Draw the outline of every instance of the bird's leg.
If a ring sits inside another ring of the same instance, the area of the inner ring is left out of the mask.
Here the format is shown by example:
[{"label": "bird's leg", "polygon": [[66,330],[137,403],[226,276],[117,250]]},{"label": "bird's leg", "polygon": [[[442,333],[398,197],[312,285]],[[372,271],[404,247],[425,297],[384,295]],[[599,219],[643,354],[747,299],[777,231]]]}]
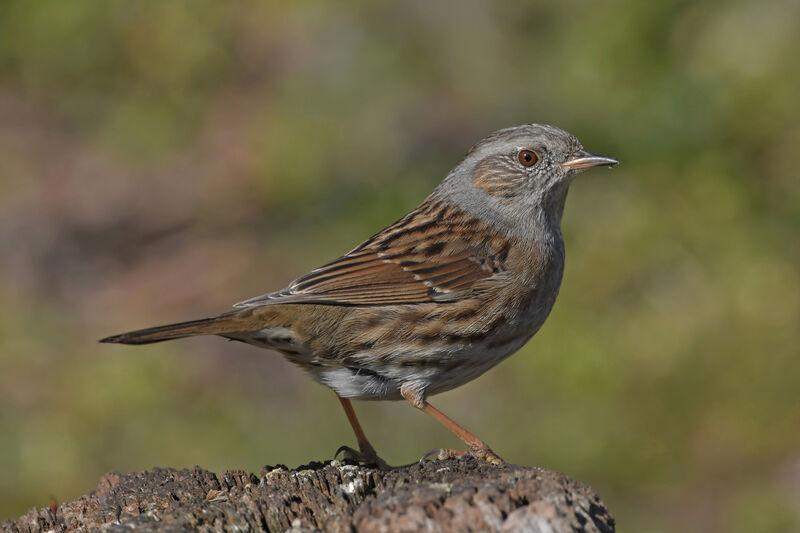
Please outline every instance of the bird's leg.
[{"label": "bird's leg", "polygon": [[462,440],[468,446],[468,451],[443,448],[425,455],[423,459],[435,452],[441,460],[460,457],[465,454],[469,454],[493,464],[499,465],[505,462],[490,449],[488,445],[480,439],[459,425],[424,399],[417,391],[402,387],[400,394],[414,406],[434,418]]},{"label": "bird's leg", "polygon": [[350,400],[346,398],[338,397],[345,411],[347,417],[355,433],[359,447],[358,451],[347,446],[342,446],[337,450],[336,455],[344,451],[345,458],[354,460],[369,466],[374,466],[382,470],[390,470],[391,468],[385,461],[378,456],[374,448],[368,440],[356,416]]}]

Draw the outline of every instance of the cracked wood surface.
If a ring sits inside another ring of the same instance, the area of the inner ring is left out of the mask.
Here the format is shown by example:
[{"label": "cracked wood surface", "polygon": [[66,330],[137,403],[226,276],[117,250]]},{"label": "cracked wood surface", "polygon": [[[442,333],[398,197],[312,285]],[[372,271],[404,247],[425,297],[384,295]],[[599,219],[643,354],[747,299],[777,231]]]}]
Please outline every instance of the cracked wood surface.
[{"label": "cracked wood surface", "polygon": [[534,467],[512,465],[492,466],[467,456],[458,460],[431,461],[382,472],[374,469],[336,462],[314,463],[292,470],[282,467],[264,467],[258,476],[240,471],[226,471],[219,476],[198,467],[180,470],[159,468],[143,472],[105,475],[91,493],[56,508],[33,509],[14,522],[2,522],[0,529],[4,532],[110,531],[270,531],[459,531],[614,532],[614,520],[594,490],[557,472]]}]

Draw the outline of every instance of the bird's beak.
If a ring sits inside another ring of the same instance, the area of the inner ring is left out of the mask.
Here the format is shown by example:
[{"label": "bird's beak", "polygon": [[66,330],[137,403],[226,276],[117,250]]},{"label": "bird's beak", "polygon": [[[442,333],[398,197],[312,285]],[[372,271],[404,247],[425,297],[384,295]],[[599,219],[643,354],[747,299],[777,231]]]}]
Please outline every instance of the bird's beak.
[{"label": "bird's beak", "polygon": [[591,153],[582,149],[574,153],[561,164],[562,167],[569,170],[582,170],[598,166],[613,166],[619,163],[619,161],[610,157]]}]

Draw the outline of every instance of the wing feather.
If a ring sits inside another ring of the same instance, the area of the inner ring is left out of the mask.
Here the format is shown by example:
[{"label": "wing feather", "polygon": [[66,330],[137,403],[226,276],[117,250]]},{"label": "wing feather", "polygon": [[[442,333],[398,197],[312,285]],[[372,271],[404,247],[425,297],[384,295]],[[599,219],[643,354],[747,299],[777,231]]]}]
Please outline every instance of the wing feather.
[{"label": "wing feather", "polygon": [[496,276],[503,268],[507,247],[496,245],[495,231],[472,217],[451,206],[433,203],[425,203],[412,213],[372,237],[347,254],[297,279],[285,289],[240,302],[234,307],[245,307],[283,303],[319,303],[337,305],[384,305],[452,301],[469,296],[475,283]]}]

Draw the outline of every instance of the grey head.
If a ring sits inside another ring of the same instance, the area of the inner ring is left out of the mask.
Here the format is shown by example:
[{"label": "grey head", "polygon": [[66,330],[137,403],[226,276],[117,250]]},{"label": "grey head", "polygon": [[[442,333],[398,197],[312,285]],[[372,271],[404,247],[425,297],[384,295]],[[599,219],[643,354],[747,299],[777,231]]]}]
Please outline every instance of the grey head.
[{"label": "grey head", "polygon": [[612,166],[618,163],[616,159],[587,152],[572,134],[551,125],[529,124],[502,129],[491,134],[475,145],[432,194],[430,198],[454,204],[487,222],[503,227],[513,234],[528,238],[552,230],[560,231],[560,221],[569,185],[576,174],[583,170],[597,166]]}]

